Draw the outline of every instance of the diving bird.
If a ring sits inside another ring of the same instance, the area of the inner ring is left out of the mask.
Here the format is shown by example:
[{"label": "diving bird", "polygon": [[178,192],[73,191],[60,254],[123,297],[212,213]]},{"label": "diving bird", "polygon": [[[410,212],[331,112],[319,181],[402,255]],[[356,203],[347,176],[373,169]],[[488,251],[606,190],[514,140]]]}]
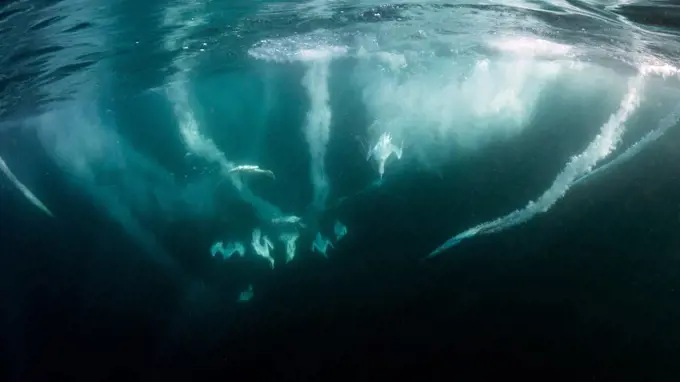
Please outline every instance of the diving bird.
[{"label": "diving bird", "polygon": [[328,247],[334,248],[334,247],[331,241],[324,237],[318,232],[317,232],[316,236],[311,248],[312,252],[318,252],[322,255],[327,258],[327,251]]},{"label": "diving bird", "polygon": [[258,174],[265,175],[275,180],[275,174],[270,170],[263,169],[256,165],[242,165],[231,168],[227,173],[245,173]]},{"label": "diving bird", "polygon": [[247,288],[241,292],[240,293],[238,298],[238,302],[245,303],[251,300],[254,294],[253,288],[252,284],[249,284]]},{"label": "diving bird", "polygon": [[385,165],[389,157],[393,154],[395,155],[397,159],[401,159],[403,152],[403,147],[398,147],[392,143],[392,137],[388,132],[382,134],[375,145],[367,152],[367,160],[373,159],[378,162],[380,178],[382,179],[385,169]]},{"label": "diving bird", "polygon": [[238,254],[239,257],[243,257],[245,253],[245,246],[240,242],[228,243],[225,247],[223,241],[219,241],[211,246],[211,253],[214,258],[219,252],[225,260],[231,258],[234,254]]},{"label": "diving bird", "polygon": [[289,233],[284,233],[279,236],[280,240],[285,243],[286,247],[286,263],[287,263],[293,260],[295,256],[296,247],[296,243],[299,237],[299,232],[291,232]]},{"label": "diving bird", "polygon": [[275,260],[270,254],[270,250],[274,248],[274,246],[270,239],[266,235],[264,236],[259,228],[255,228],[252,234],[252,246],[256,254],[268,260],[272,269],[274,268],[274,264]]},{"label": "diving bird", "polygon": [[346,235],[347,235],[348,231],[347,227],[338,220],[336,220],[334,226],[334,232],[336,236],[336,242],[340,240]]},{"label": "diving bird", "polygon": [[291,216],[287,216],[277,217],[272,219],[271,222],[276,225],[289,224],[298,225],[303,228],[306,228],[306,224],[302,223],[302,218],[299,217],[294,215],[289,215]]}]

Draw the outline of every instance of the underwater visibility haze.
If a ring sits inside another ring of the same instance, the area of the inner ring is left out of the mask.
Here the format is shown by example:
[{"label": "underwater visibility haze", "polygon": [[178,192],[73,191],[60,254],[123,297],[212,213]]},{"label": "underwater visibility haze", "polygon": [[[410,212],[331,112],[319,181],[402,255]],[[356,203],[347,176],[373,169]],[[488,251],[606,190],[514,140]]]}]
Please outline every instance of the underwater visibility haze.
[{"label": "underwater visibility haze", "polygon": [[193,0],[149,1],[14,0],[0,4],[0,281],[2,297],[2,380],[138,380],[248,375],[252,378],[325,379],[334,376],[365,378],[412,370],[426,376],[464,374],[554,375],[565,370],[579,380],[677,380],[680,354],[680,151],[680,6],[669,0],[451,0],[320,0],[298,1]]}]

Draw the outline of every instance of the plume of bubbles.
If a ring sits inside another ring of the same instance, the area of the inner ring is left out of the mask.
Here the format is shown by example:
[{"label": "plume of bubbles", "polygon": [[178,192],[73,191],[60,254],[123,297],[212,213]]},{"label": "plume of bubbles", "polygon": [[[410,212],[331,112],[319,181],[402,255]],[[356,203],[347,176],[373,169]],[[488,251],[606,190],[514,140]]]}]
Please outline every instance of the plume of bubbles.
[{"label": "plume of bubbles", "polygon": [[346,47],[331,43],[318,34],[316,34],[278,40],[265,40],[248,51],[250,55],[258,59],[273,62],[300,62],[307,68],[302,82],[310,101],[310,107],[307,113],[304,129],[305,138],[309,147],[310,159],[310,168],[313,190],[313,199],[311,205],[317,211],[322,210],[325,206],[329,191],[329,183],[325,168],[325,161],[326,151],[329,139],[332,114],[329,102],[329,87],[330,65],[333,58],[344,55],[348,52]]},{"label": "plume of bubbles", "polygon": [[498,232],[526,222],[538,214],[546,212],[576,184],[584,181],[595,173],[606,169],[628,159],[637,153],[645,146],[657,139],[678,122],[680,110],[680,104],[667,116],[660,121],[657,127],[646,135],[617,158],[594,172],[593,169],[599,162],[606,158],[615,150],[625,131],[625,123],[638,107],[640,103],[640,95],[646,77],[652,74],[667,75],[670,69],[666,66],[657,67],[645,65],[641,67],[637,75],[629,80],[627,92],[624,96],[617,111],[612,114],[609,119],[601,128],[599,133],[583,152],[572,157],[563,170],[555,179],[552,185],[537,199],[528,203],[524,208],[516,210],[506,215],[472,227],[452,237],[429,254],[428,258],[434,257],[457,245],[463,240],[480,235]]}]

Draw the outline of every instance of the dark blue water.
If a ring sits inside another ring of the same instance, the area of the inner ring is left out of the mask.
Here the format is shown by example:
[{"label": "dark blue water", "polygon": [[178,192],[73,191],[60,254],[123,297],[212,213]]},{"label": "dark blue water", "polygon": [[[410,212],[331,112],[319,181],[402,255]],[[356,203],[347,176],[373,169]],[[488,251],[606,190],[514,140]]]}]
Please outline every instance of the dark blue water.
[{"label": "dark blue water", "polygon": [[[510,378],[610,381],[671,381],[680,376],[680,304],[680,155],[678,151],[680,108],[679,33],[680,8],[669,1],[521,1],[493,2],[429,1],[187,1],[62,1],[9,1],[0,6],[0,157],[4,166],[0,180],[0,379],[11,381],[80,380],[298,380],[406,378],[408,371],[424,380],[495,380]],[[243,243],[244,256],[212,256],[211,245]],[[258,254],[251,237],[258,230],[272,242],[271,259]],[[255,165],[276,175],[229,173],[239,165]],[[311,248],[317,234],[331,243],[325,255]],[[283,234],[299,235],[289,262]],[[300,217],[302,224],[278,225],[275,218]],[[335,222],[347,227],[347,236],[335,236]]]}]

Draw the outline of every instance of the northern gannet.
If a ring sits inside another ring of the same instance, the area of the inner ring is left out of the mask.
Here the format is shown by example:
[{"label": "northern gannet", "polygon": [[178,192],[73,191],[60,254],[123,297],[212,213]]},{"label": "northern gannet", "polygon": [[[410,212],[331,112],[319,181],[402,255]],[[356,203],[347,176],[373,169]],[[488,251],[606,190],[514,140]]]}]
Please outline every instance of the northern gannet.
[{"label": "northern gannet", "polygon": [[334,232],[336,236],[336,242],[342,239],[348,232],[348,231],[347,227],[338,220],[336,220],[334,226]]},{"label": "northern gannet", "polygon": [[270,170],[263,169],[256,165],[242,165],[231,168],[227,173],[245,173],[260,174],[265,175],[275,180],[275,174]]},{"label": "northern gannet", "polygon": [[280,225],[283,224],[296,224],[304,228],[307,226],[301,221],[303,220],[299,217],[294,215],[289,215],[291,216],[285,216],[273,218],[271,221],[274,224]]},{"label": "northern gannet", "polygon": [[382,134],[375,145],[367,152],[367,160],[373,159],[378,162],[380,178],[382,179],[384,173],[386,160],[393,154],[395,155],[397,159],[401,159],[403,152],[403,147],[398,147],[392,143],[392,137],[388,132]]},{"label": "northern gannet", "polygon": [[223,259],[228,259],[235,254],[239,254],[239,257],[243,257],[245,253],[245,246],[240,242],[228,243],[225,247],[222,241],[219,241],[211,246],[211,253],[214,258],[218,253],[222,255]]},{"label": "northern gannet", "polygon": [[249,284],[247,289],[246,289],[239,294],[238,302],[242,302],[243,303],[247,302],[251,300],[254,294],[253,288],[252,284]]},{"label": "northern gannet", "polygon": [[270,239],[265,235],[263,237],[261,230],[257,227],[252,234],[252,241],[251,243],[254,250],[258,255],[268,260],[271,268],[274,268],[274,258],[270,254],[270,250],[274,248],[274,246]]},{"label": "northern gannet", "polygon": [[296,247],[296,243],[299,237],[299,233],[295,232],[289,233],[284,233],[279,236],[279,240],[285,243],[286,247],[286,263],[287,263],[293,260],[295,256]]},{"label": "northern gannet", "polygon": [[332,245],[331,241],[326,238],[324,238],[321,234],[317,232],[314,242],[312,244],[312,248],[311,248],[313,252],[316,251],[320,253],[325,257],[327,257],[327,251],[328,247],[334,248],[333,243]]}]

